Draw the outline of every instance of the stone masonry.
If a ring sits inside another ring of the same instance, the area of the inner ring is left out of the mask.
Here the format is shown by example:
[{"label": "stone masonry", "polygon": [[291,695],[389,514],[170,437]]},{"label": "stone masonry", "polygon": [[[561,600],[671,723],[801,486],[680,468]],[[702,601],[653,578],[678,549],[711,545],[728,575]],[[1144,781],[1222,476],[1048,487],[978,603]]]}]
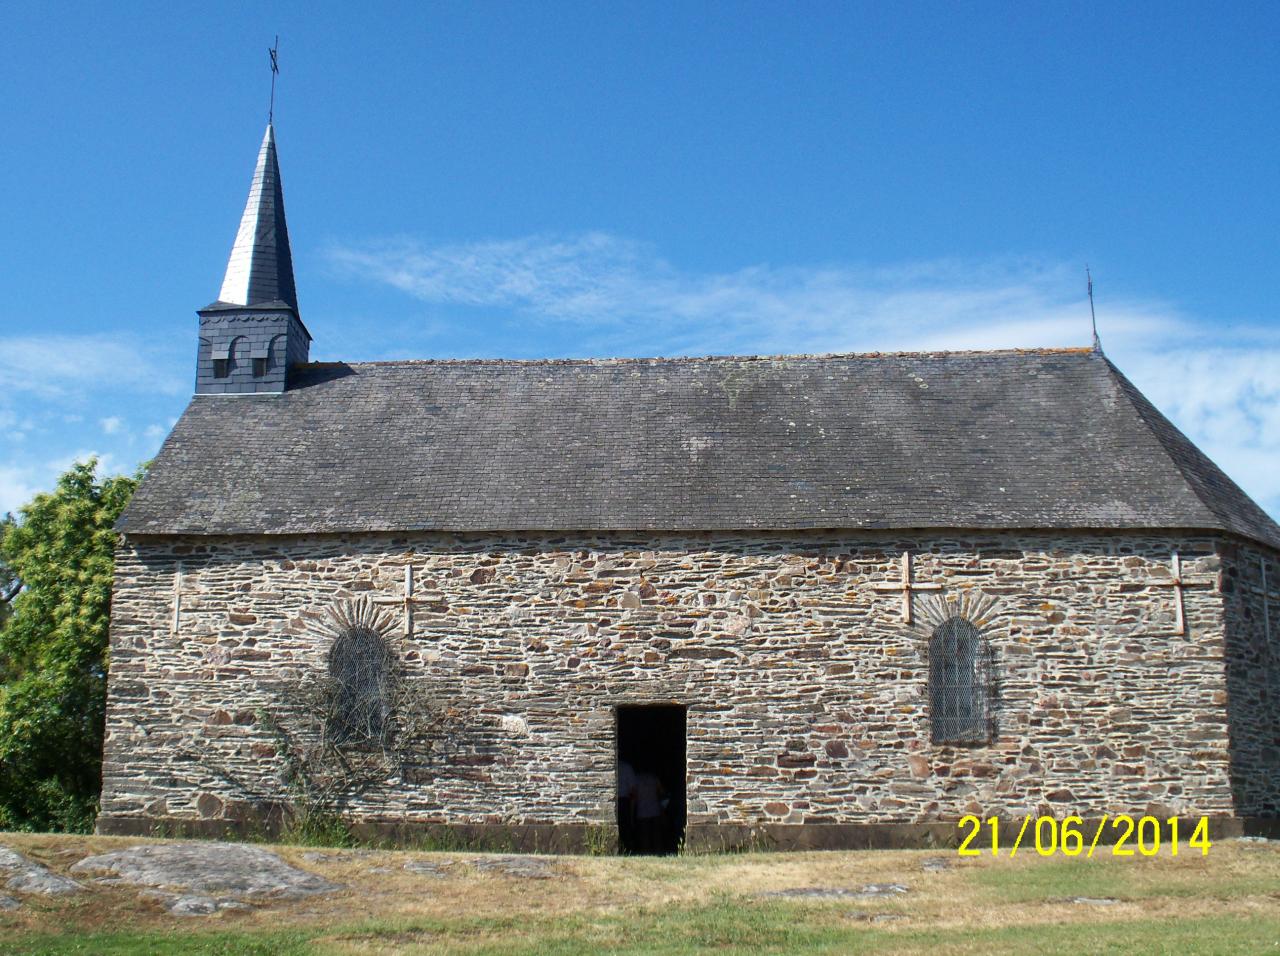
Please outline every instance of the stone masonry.
[{"label": "stone masonry", "polygon": [[[746,534],[383,534],[253,537],[127,537],[117,555],[101,831],[144,832],[155,823],[223,824],[260,814],[232,778],[278,793],[278,760],[256,715],[287,675],[323,666],[328,642],[313,627],[333,603],[362,596],[401,598],[406,563],[414,569],[417,605],[412,636],[398,638],[405,662],[447,696],[476,706],[478,716],[457,759],[426,784],[384,788],[359,807],[362,817],[387,823],[487,826],[610,826],[614,813],[614,707],[624,703],[686,704],[689,833],[768,825],[929,824],[982,815],[1143,813],[1230,816],[1280,813],[1276,699],[1280,597],[1271,604],[1269,638],[1259,591],[1263,561],[1273,590],[1280,581],[1277,554],[1226,536],[1128,533],[761,532]],[[933,746],[928,724],[928,622],[955,609],[988,608],[978,621],[994,652],[996,737],[988,747]],[[914,595],[915,625],[903,623],[901,593],[874,587],[899,581],[902,550],[914,553],[914,580],[944,587]],[[1181,554],[1186,633],[1175,633],[1176,589],[1168,585],[1173,550]]]}]

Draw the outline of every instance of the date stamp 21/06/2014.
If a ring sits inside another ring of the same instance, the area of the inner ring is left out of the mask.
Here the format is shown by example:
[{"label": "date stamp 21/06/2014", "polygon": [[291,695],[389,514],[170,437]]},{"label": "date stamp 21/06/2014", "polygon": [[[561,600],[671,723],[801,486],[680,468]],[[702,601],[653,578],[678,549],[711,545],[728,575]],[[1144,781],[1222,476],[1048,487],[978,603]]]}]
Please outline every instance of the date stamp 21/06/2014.
[{"label": "date stamp 21/06/2014", "polygon": [[961,857],[980,856],[989,852],[990,856],[1014,858],[1020,850],[1033,849],[1038,855],[1094,858],[1096,853],[1118,857],[1154,857],[1164,849],[1171,856],[1179,856],[1179,840],[1186,840],[1186,848],[1207,855],[1211,846],[1207,817],[1194,822],[1176,817],[1164,818],[1119,814],[1088,823],[1080,816],[1070,815],[1060,819],[1050,816],[1023,817],[1016,839],[1010,844],[1001,840],[1001,821],[996,817],[981,818],[975,815],[966,815],[956,825],[967,832],[959,846],[958,853]]}]

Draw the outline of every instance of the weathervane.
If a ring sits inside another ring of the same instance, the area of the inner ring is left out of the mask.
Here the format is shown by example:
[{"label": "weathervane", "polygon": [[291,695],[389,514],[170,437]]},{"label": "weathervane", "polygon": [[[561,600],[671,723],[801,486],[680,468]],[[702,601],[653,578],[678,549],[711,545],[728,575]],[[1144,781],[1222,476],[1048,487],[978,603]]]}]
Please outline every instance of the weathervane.
[{"label": "weathervane", "polygon": [[274,46],[269,49],[270,65],[272,75],[271,82],[271,89],[269,107],[269,125],[273,123],[274,97],[275,80],[279,72],[278,63],[278,35],[276,35]]}]

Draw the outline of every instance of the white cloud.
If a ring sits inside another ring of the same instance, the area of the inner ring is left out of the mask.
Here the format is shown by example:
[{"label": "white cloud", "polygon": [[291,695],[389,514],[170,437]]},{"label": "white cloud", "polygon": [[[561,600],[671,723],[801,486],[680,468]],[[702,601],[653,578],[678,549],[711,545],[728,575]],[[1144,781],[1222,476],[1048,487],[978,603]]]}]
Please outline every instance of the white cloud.
[{"label": "white cloud", "polygon": [[144,436],[150,443],[159,443],[166,435],[168,430],[163,425],[157,424],[150,424],[144,431]]},{"label": "white cloud", "polygon": [[[646,245],[600,233],[575,236],[538,236],[434,247],[405,242],[333,248],[329,259],[341,273],[397,288],[431,305],[503,313],[568,332],[576,355],[771,354],[818,352],[967,349],[1086,345],[1089,341],[1089,314],[1078,267],[1032,260],[917,262],[888,268],[833,264],[797,267],[758,265],[723,273],[682,272]],[[1260,329],[1225,329],[1220,317],[1192,317],[1165,302],[1105,300],[1099,304],[1103,339],[1109,355],[1161,409],[1273,514],[1280,514],[1280,337]]]},{"label": "white cloud", "polygon": [[[753,266],[727,273],[683,273],[644,245],[595,232],[581,237],[531,237],[458,246],[423,247],[405,243],[331,249],[330,260],[343,272],[387,284],[432,304],[511,310],[542,322],[579,325],[583,353],[629,343],[626,354],[649,342],[664,354],[741,352],[747,354],[1088,344],[1090,324],[1077,269],[1029,260],[916,262],[893,267],[840,266],[789,267]],[[1146,334],[1179,321],[1170,308],[1159,303],[1109,302],[1106,328],[1113,334]]]},{"label": "white cloud", "polygon": [[0,516],[9,513],[16,513],[19,507],[29,501],[38,489],[33,477],[29,469],[6,466],[0,466]]},{"label": "white cloud", "polygon": [[21,466],[0,466],[0,515],[7,513],[17,514],[20,507],[26,504],[39,492],[52,491],[59,476],[68,470],[74,463],[97,459],[97,475],[103,477],[131,473],[132,469],[124,467],[121,461],[109,452],[103,453],[90,450],[82,450],[73,454],[59,456],[47,461]]},{"label": "white cloud", "polygon": [[29,393],[46,398],[82,396],[90,392],[158,392],[169,395],[181,394],[183,382],[167,356],[128,337],[92,335],[32,335],[0,338],[0,390],[9,393]]},{"label": "white cloud", "polygon": [[123,424],[123,420],[118,416],[110,416],[100,420],[100,425],[104,433],[108,435],[113,435],[119,432]]}]

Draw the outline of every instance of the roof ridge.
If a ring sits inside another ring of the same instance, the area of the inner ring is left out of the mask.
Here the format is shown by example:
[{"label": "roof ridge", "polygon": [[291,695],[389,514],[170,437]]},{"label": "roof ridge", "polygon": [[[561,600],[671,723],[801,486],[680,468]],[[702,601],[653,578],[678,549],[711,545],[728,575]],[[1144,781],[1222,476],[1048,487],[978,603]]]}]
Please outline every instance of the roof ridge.
[{"label": "roof ridge", "polygon": [[707,363],[732,361],[736,362],[850,359],[936,358],[979,356],[1088,355],[1094,351],[1088,347],[1045,347],[1017,349],[848,352],[770,354],[762,355],[718,355],[623,357],[549,358],[519,359],[495,357],[410,359],[357,362],[315,362],[304,364],[299,368],[378,367],[429,365],[594,365],[648,364],[664,362],[692,362]]},{"label": "roof ridge", "polygon": [[[1125,399],[1152,436],[1190,491],[1211,516],[1219,522],[1220,529],[1266,540],[1274,546],[1280,546],[1280,525],[1270,518],[1236,482],[1155,406],[1106,356],[1102,356],[1105,367]],[[1253,514],[1233,516],[1220,495],[1213,494],[1209,483],[1224,485],[1226,491],[1240,497]],[[1208,475],[1200,475],[1191,468],[1193,462],[1210,470]],[[1248,532],[1241,530],[1239,516],[1254,528]]]}]

